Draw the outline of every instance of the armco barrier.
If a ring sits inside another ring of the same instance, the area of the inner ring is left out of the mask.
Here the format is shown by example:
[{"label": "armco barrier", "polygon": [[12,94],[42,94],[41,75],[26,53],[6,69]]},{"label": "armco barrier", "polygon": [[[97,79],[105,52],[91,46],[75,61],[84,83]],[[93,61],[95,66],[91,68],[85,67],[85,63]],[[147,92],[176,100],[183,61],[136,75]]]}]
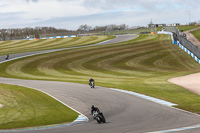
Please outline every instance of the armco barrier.
[{"label": "armco barrier", "polygon": [[198,57],[185,47],[178,41],[174,41],[173,34],[172,32],[160,31],[159,30],[158,34],[170,34],[171,35],[172,43],[177,45],[191,56],[200,64],[200,61]]},{"label": "armco barrier", "polygon": [[[70,35],[72,36],[59,36],[51,37],[39,38],[42,39],[53,39],[60,38],[64,38],[77,37],[74,35]],[[28,39],[24,39],[27,40],[37,40],[37,38],[26,38]]]},{"label": "armco barrier", "polygon": [[200,61],[196,55],[195,55],[189,50],[182,45],[181,45],[179,41],[177,41],[177,45],[191,56],[200,64]]}]

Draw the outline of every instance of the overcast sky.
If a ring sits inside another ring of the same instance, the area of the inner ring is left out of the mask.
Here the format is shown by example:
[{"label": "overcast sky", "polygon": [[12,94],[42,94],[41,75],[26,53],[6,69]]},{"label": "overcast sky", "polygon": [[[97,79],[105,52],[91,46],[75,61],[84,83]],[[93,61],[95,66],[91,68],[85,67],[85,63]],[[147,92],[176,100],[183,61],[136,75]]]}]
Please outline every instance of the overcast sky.
[{"label": "overcast sky", "polygon": [[25,27],[46,26],[53,26],[57,28],[63,28],[71,30],[77,29],[81,24],[85,24],[93,26],[100,26],[112,24],[126,24],[130,26],[146,26],[152,18],[153,23],[164,23],[168,24],[173,23],[179,23],[184,24],[189,23],[189,15],[192,21],[200,21],[200,0],[0,0],[0,28],[21,28]]}]

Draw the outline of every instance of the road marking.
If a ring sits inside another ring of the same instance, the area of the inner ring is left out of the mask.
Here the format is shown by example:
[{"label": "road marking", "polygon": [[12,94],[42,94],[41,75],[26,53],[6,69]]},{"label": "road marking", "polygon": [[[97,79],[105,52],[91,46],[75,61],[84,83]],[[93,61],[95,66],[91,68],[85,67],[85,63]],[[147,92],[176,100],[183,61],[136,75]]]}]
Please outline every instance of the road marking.
[{"label": "road marking", "polygon": [[173,107],[171,106],[176,106],[178,105],[167,101],[166,101],[155,98],[142,94],[137,93],[130,91],[123,90],[111,88],[110,89],[121,92],[133,95],[147,100],[152,101],[156,103],[162,104],[163,105]]},{"label": "road marking", "polygon": [[[50,129],[54,128],[63,127],[75,125],[84,123],[89,121],[89,119],[84,115],[78,111],[66,104],[49,94],[45,92],[35,88],[30,88],[33,89],[34,89],[46,94],[47,95],[58,101],[64,105],[68,107],[73,110],[79,114],[80,114],[77,119],[70,123],[62,124],[57,124],[44,126],[34,127],[21,129],[7,130],[0,130],[0,132],[8,132],[23,131],[41,130]],[[0,64],[5,62],[18,59],[31,56],[47,53],[48,53],[52,52],[57,51],[62,49],[57,49],[55,50],[48,50],[46,51],[33,54],[25,55],[26,56],[21,56],[7,60],[3,61],[0,62]]]},{"label": "road marking", "polygon": [[185,127],[174,129],[165,130],[161,131],[149,132],[146,133],[165,133],[176,132],[186,130],[198,128],[200,128],[200,125],[195,125],[193,126]]},{"label": "road marking", "polygon": [[[31,128],[22,129],[10,130],[0,130],[0,132],[5,132],[22,131],[39,130],[48,129],[59,127],[69,126],[74,125],[80,124],[86,122],[90,121],[89,120],[87,117],[78,111],[69,106],[56,98],[47,93],[37,89],[35,89],[46,94],[68,107],[80,114],[76,120],[75,120],[71,123],[63,124],[59,124],[46,126]],[[49,53],[59,51],[70,49],[81,48],[85,47],[89,47],[98,45],[102,45],[102,43],[108,42],[112,40],[114,39],[110,39],[111,40],[108,40],[94,44],[90,45],[82,46],[78,46],[66,48],[55,49],[51,50],[37,51],[35,51],[36,53],[24,55],[25,56],[20,56],[13,58],[7,59],[9,60],[0,61],[0,64],[3,63],[14,60],[18,59],[32,56],[37,55]],[[115,39],[119,36],[116,36],[116,38],[113,38]]]},{"label": "road marking", "polygon": [[8,132],[12,132],[27,131],[42,130],[57,128],[61,128],[69,126],[77,125],[78,124],[83,124],[81,123],[86,122],[88,121],[87,117],[86,117],[83,115],[79,115],[78,118],[71,123],[62,124],[58,124],[43,126],[37,127],[33,128],[35,127],[31,128],[18,129],[4,130],[0,130],[0,132],[4,132],[2,133]]},{"label": "road marking", "polygon": [[[44,93],[58,101],[66,106],[70,108],[76,112],[80,114],[77,119],[70,123],[64,124],[59,124],[43,126],[32,128],[33,127],[29,128],[22,129],[6,130],[0,130],[0,132],[7,132],[22,131],[26,131],[39,130],[50,129],[60,127],[70,126],[80,124],[86,122],[90,121],[89,120],[87,117],[78,111],[69,106],[56,98],[45,92],[37,89],[34,89]],[[18,59],[32,56],[37,55],[49,53],[59,51],[70,49],[81,48],[85,47],[89,47],[98,45],[102,45],[102,43],[108,42],[112,40],[114,39],[110,39],[111,40],[108,40],[94,44],[90,45],[82,46],[78,46],[66,48],[55,49],[51,50],[38,51],[34,51],[38,53],[35,53],[26,55],[13,58],[7,59],[9,60],[0,61],[0,64],[3,63],[14,60]],[[116,38],[113,38],[115,39],[119,36],[116,36]],[[139,36],[138,34],[136,38]]]},{"label": "road marking", "polygon": [[18,129],[2,130],[0,130],[0,132],[13,132],[26,131],[41,130],[51,129],[55,128],[59,128],[69,126],[71,126],[84,123],[89,121],[89,119],[84,115],[78,111],[66,104],[58,99],[47,93],[41,90],[34,88],[30,88],[36,90],[37,90],[43,93],[44,93],[49,96],[61,103],[66,106],[73,110],[79,114],[80,114],[77,118],[77,119],[70,123],[60,124],[56,124],[44,126],[34,127]]},{"label": "road marking", "polygon": [[[162,100],[155,98],[142,94],[137,93],[130,91],[123,90],[111,88],[109,89],[113,90],[129,94],[142,98],[143,98],[150,101],[161,104],[167,106],[171,107],[173,108],[173,106],[177,106],[177,104],[176,104]],[[200,128],[200,124],[191,126],[185,127],[183,127],[175,129],[170,129],[161,131],[147,132],[148,133],[167,133],[180,131],[187,130],[191,129]],[[180,110],[182,111],[186,112],[188,111]],[[175,109],[176,109],[178,108],[174,108]],[[191,113],[190,111],[189,113]],[[178,109],[179,110],[181,109]]]}]

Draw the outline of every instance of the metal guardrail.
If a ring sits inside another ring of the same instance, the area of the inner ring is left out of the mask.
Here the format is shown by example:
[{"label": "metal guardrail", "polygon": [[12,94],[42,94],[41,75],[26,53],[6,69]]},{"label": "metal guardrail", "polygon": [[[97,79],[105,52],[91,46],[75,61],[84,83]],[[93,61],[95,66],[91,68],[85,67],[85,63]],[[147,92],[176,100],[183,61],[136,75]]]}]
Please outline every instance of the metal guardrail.
[{"label": "metal guardrail", "polygon": [[179,42],[185,47],[189,50],[200,59],[200,48],[199,50],[198,46],[195,45],[183,37],[181,36],[179,36]]},{"label": "metal guardrail", "polygon": [[179,43],[192,52],[196,57],[200,59],[200,48],[199,50],[198,46],[195,45],[186,39],[186,37],[179,31],[178,31],[177,27],[165,27],[165,30],[173,33],[173,37],[175,41],[179,41]]}]

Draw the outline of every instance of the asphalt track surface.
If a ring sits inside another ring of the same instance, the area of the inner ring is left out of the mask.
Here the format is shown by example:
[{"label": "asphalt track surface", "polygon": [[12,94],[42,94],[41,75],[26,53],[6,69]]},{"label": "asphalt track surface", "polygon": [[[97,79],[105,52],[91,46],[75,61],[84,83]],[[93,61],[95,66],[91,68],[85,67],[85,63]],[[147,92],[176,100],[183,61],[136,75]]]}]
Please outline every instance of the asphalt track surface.
[{"label": "asphalt track surface", "polygon": [[[200,122],[200,116],[187,112],[155,103],[144,99],[127,94],[116,91],[110,90],[112,89],[96,86],[93,90],[87,85],[71,83],[64,82],[48,81],[27,80],[3,78],[0,78],[0,82],[10,84],[23,86],[43,91],[49,94],[77,110],[89,118],[88,122],[83,124],[74,126],[42,130],[38,130],[18,131],[14,133],[20,133],[24,132],[31,133],[140,133],[158,131],[170,129],[174,129],[199,124]],[[90,114],[90,108],[91,104],[97,106],[103,112],[106,119],[107,123],[103,124],[99,124],[94,120]],[[194,128],[196,129],[185,130],[181,132],[184,132],[200,133],[200,128]]]},{"label": "asphalt track surface", "polygon": [[[121,42],[128,41],[137,37],[138,37],[138,35],[132,34],[127,34],[125,35],[120,35],[116,36],[116,38],[102,42],[95,44],[83,46],[73,47],[65,48],[55,49],[47,50],[37,51],[29,52],[21,53],[13,54],[9,55],[9,59],[13,59],[19,57],[30,55],[31,56],[36,54],[40,54],[53,52],[58,51],[69,49],[78,48],[88,47],[92,46],[101,45],[112,44]],[[6,61],[5,60],[6,55],[2,55],[1,57],[0,55],[0,62],[2,61]]]}]

